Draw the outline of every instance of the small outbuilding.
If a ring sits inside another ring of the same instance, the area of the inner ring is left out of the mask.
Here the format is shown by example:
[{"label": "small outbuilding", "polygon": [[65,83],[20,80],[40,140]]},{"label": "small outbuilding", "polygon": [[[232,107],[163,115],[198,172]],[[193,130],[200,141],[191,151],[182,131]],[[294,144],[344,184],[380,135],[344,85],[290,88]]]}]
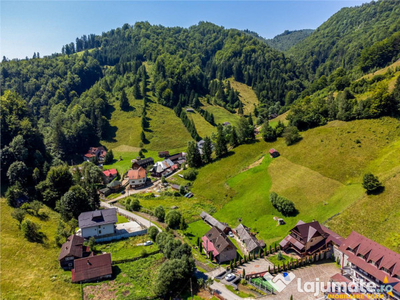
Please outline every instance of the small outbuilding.
[{"label": "small outbuilding", "polygon": [[112,277],[112,262],[110,253],[87,257],[86,258],[76,259],[74,263],[75,265],[71,272],[72,282],[75,283],[95,281],[110,278]]},{"label": "small outbuilding", "polygon": [[270,153],[271,158],[275,158],[280,156],[280,153],[275,149],[273,148],[269,150],[269,155]]}]

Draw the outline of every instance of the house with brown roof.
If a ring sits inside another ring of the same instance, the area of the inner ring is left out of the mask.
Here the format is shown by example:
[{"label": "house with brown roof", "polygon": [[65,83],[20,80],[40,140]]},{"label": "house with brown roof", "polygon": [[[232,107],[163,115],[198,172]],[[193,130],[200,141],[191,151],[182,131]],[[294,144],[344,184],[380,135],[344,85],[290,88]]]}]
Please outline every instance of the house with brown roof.
[{"label": "house with brown roof", "polygon": [[99,162],[100,162],[104,161],[105,157],[105,156],[107,152],[103,146],[99,146],[101,147],[90,147],[87,153],[85,154],[84,155],[84,160],[87,161],[92,161],[96,156]]},{"label": "house with brown roof", "polygon": [[162,158],[170,156],[169,155],[169,151],[161,151],[159,152],[158,153],[158,157]]},{"label": "house with brown roof", "polygon": [[134,169],[130,169],[127,174],[128,180],[129,180],[129,184],[131,188],[135,188],[140,186],[144,186],[146,184],[147,178],[147,174],[146,170],[142,167],[139,166],[138,168]]},{"label": "house with brown roof", "polygon": [[240,241],[246,246],[246,251],[247,249],[248,253],[254,252],[258,253],[258,251],[265,247],[265,245],[264,241],[260,240],[259,240],[251,233],[249,228],[245,227],[243,224],[239,224],[235,229],[235,233],[236,233]]},{"label": "house with brown roof", "polygon": [[354,231],[344,240],[340,247],[340,250],[343,254],[341,262],[342,270],[343,275],[355,283],[361,283],[361,279],[364,284],[369,284],[379,289],[383,285],[390,284],[394,287],[391,295],[386,292],[384,292],[386,299],[395,299],[400,300],[400,254],[397,253]]},{"label": "house with brown roof", "polygon": [[216,227],[212,227],[202,238],[202,245],[204,250],[209,257],[211,252],[212,255],[218,263],[234,260],[237,256],[237,249],[230,239],[226,235],[225,233]]},{"label": "house with brown roof", "polygon": [[88,256],[90,254],[89,247],[83,246],[84,238],[81,237],[74,234],[67,238],[67,240],[61,247],[60,253],[58,259],[61,267],[65,270],[71,270],[74,266],[74,260],[77,259]]},{"label": "house with brown roof", "polygon": [[80,283],[100,280],[110,278],[112,277],[112,267],[111,254],[109,253],[99,255],[86,257],[87,258],[76,259],[74,264],[74,268],[71,273],[72,281],[74,283]]},{"label": "house with brown roof", "polygon": [[335,253],[335,257],[339,254],[338,249],[344,240],[342,237],[315,221],[308,223],[304,223],[303,221],[299,220],[295,227],[290,230],[290,234],[283,239],[279,244],[282,250],[289,252],[292,251],[302,256],[311,255],[322,250],[331,249],[330,254]]},{"label": "house with brown roof", "polygon": [[145,170],[149,165],[153,165],[154,163],[154,159],[152,157],[144,158],[143,159],[139,157],[138,158],[131,160],[132,164],[132,169],[136,169],[138,167],[134,165],[136,164],[140,167],[144,168]]}]

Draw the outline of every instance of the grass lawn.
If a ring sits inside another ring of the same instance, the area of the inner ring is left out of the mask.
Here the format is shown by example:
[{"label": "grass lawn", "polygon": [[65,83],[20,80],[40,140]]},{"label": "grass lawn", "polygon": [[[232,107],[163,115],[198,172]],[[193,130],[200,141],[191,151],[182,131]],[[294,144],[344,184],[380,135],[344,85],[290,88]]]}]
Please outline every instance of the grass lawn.
[{"label": "grass lawn", "polygon": [[229,122],[232,125],[237,127],[239,123],[240,118],[238,114],[233,114],[224,108],[219,106],[215,106],[207,104],[206,104],[202,107],[205,111],[206,110],[214,115],[214,118],[215,124],[221,124],[225,122]]},{"label": "grass lawn", "polygon": [[204,138],[206,136],[211,136],[212,133],[217,131],[216,127],[213,126],[204,119],[199,113],[195,111],[194,113],[190,112],[187,113],[187,116],[194,121],[196,129],[199,135]]},{"label": "grass lawn", "polygon": [[204,234],[208,232],[211,228],[210,226],[206,224],[203,220],[198,220],[198,221],[188,224],[188,228],[186,229],[185,234],[188,238],[190,242],[193,246],[197,246],[197,238],[201,239]]},{"label": "grass lawn", "polygon": [[111,253],[112,257],[112,260],[122,260],[141,256],[145,250],[148,253],[153,252],[158,250],[158,246],[154,243],[149,246],[136,246],[144,242],[151,239],[147,235],[143,236],[132,237],[128,239],[112,242],[100,244],[96,244],[96,250],[98,251]]},{"label": "grass lawn", "polygon": [[117,224],[129,222],[129,218],[128,220],[125,216],[118,214],[117,215]]},{"label": "grass lawn", "polygon": [[23,236],[21,232],[18,228],[18,222],[11,217],[11,213],[13,209],[8,206],[5,199],[1,197],[0,201],[1,209],[1,233],[0,237],[1,257],[1,278],[0,287],[2,299],[62,299],[67,295],[72,299],[76,299],[80,298],[80,286],[71,283],[71,272],[63,271],[60,267],[58,261],[58,257],[60,249],[54,244],[54,237],[56,232],[59,219],[59,214],[46,207],[41,209],[41,213],[45,213],[49,218],[46,220],[41,220],[37,217],[27,216],[27,218],[33,221],[41,226],[41,231],[47,236],[47,240],[42,244],[28,242]]},{"label": "grass lawn", "polygon": [[276,254],[277,255],[270,256],[269,255],[267,259],[276,266],[280,266],[284,263],[286,264],[291,261],[293,260],[293,259],[286,255],[282,254],[282,259],[280,260],[278,259],[278,255]]},{"label": "grass lawn", "polygon": [[157,254],[132,262],[115,265],[113,268],[113,272],[116,276],[115,280],[111,281],[102,282],[98,284],[85,284],[84,292],[87,299],[100,300],[107,298],[108,299],[141,299],[155,296],[154,289],[158,272],[158,270],[165,259],[162,254]]},{"label": "grass lawn", "polygon": [[253,299],[254,295],[249,293],[245,293],[239,290],[240,291],[236,291],[233,287],[234,286],[229,285],[225,285],[226,288],[233,293],[238,296],[242,298],[247,298],[252,297]]},{"label": "grass lawn", "polygon": [[232,88],[236,90],[240,93],[239,96],[240,99],[243,104],[243,110],[245,115],[250,115],[248,114],[252,113],[254,117],[254,104],[258,105],[259,102],[257,96],[251,87],[250,87],[245,84],[236,81],[232,78],[229,79]]}]

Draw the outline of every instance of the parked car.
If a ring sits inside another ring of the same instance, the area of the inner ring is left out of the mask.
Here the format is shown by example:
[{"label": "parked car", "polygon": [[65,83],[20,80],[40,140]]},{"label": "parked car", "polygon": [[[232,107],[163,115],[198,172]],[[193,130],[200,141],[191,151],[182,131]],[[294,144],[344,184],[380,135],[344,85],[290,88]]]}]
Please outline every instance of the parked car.
[{"label": "parked car", "polygon": [[231,281],[235,279],[237,277],[233,274],[232,273],[228,274],[226,277],[225,275],[225,280],[227,281]]},{"label": "parked car", "polygon": [[228,235],[232,238],[234,237],[233,233],[231,232],[233,231],[229,231]]},{"label": "parked car", "polygon": [[126,192],[124,189],[122,192],[121,190],[121,194],[125,194]]},{"label": "parked car", "polygon": [[183,178],[185,177],[181,174],[179,174],[177,175],[181,178]]},{"label": "parked car", "polygon": [[144,244],[144,246],[148,246],[153,244],[153,242],[151,241],[146,241]]},{"label": "parked car", "polygon": [[189,198],[193,197],[193,193],[190,192],[186,194],[185,197]]},{"label": "parked car", "polygon": [[189,192],[185,194],[184,197],[188,197],[190,193],[191,192]]}]

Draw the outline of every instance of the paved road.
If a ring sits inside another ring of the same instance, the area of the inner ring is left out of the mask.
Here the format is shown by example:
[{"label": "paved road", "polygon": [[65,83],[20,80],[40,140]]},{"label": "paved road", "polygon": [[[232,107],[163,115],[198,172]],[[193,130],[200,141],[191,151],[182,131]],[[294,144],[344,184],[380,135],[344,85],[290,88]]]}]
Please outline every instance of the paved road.
[{"label": "paved road", "polygon": [[228,300],[243,300],[243,298],[242,298],[228,290],[223,283],[221,283],[214,281],[214,282],[210,287],[218,293],[219,295]]},{"label": "paved road", "polygon": [[127,216],[132,219],[136,220],[137,221],[141,224],[147,228],[151,227],[149,226],[155,226],[161,233],[161,230],[157,225],[142,217],[138,215],[121,208],[117,207],[115,207],[111,204],[105,202],[101,202],[100,205],[105,208],[117,208],[117,211]]}]

